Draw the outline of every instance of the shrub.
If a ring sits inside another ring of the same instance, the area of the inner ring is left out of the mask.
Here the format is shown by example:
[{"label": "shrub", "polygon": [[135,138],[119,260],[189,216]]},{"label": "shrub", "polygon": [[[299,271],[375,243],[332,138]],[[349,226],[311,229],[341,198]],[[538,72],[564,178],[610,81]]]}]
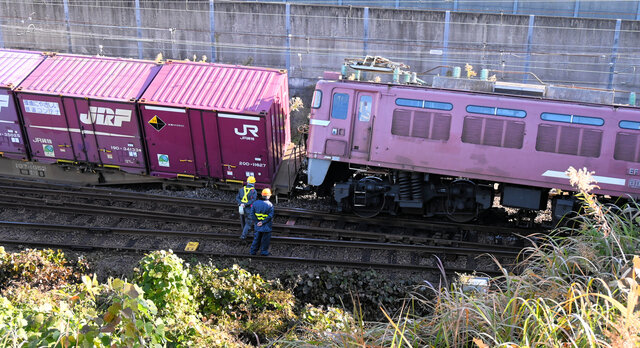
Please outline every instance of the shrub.
[{"label": "shrub", "polygon": [[63,287],[71,283],[76,283],[79,281],[81,274],[87,270],[86,260],[80,259],[73,264],[71,264],[67,261],[63,252],[49,249],[41,250],[28,249],[18,253],[6,253],[3,247],[0,247],[0,290],[4,290],[9,287],[14,286],[25,286],[38,288],[44,291]]},{"label": "shrub", "polygon": [[144,256],[139,262],[139,266],[135,270],[134,282],[140,285],[144,291],[148,299],[152,300],[160,310],[163,315],[172,316],[183,314],[192,314],[196,312],[193,304],[192,287],[193,279],[182,259],[177,256],[170,250],[168,251],[162,251],[155,251]]},{"label": "shrub", "polygon": [[144,256],[139,262],[139,266],[135,270],[134,282],[140,285],[148,298],[153,301],[160,310],[160,315],[166,319],[169,339],[178,345],[187,344],[197,332],[196,326],[200,324],[196,314],[196,308],[192,292],[193,278],[183,260],[170,251],[155,251]]},{"label": "shrub", "polygon": [[[135,285],[116,279],[105,285],[98,285],[95,278],[83,277],[83,284],[77,287],[80,292],[69,294],[61,291],[44,293],[37,289],[28,289],[22,296],[28,298],[39,298],[18,305],[10,303],[7,298],[0,297],[0,346],[54,346],[109,347],[116,346],[139,347],[159,347],[165,345],[164,326],[161,319],[155,318],[156,308],[152,302],[144,299],[141,289]],[[97,297],[103,297],[102,305],[97,305]]]},{"label": "shrub", "polygon": [[[285,277],[283,283],[292,288],[297,299],[304,303],[309,303],[315,305],[342,306],[352,311],[361,311],[365,319],[383,318],[380,307],[395,308],[407,295],[411,282],[405,281],[391,282],[373,270],[347,270],[328,267],[321,271],[303,274],[291,274]],[[354,303],[358,304],[360,308],[353,308]]]},{"label": "shrub", "polygon": [[281,289],[278,283],[269,282],[258,275],[254,275],[236,265],[231,268],[219,270],[210,263],[206,265],[196,265],[193,270],[197,284],[196,300],[203,315],[212,319],[215,323],[234,326],[233,322],[237,322],[240,330],[244,332],[246,336],[252,337],[254,333],[262,338],[275,336],[281,333],[295,316],[293,310],[295,303],[295,299],[292,294]]}]

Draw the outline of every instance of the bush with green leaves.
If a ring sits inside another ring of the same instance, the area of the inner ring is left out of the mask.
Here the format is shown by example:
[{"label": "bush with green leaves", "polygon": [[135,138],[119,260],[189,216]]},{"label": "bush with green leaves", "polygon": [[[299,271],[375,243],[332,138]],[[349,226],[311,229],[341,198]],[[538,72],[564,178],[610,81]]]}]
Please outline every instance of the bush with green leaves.
[{"label": "bush with green leaves", "polygon": [[157,310],[153,302],[144,299],[142,290],[137,286],[118,279],[102,285],[98,284],[95,278],[84,276],[82,284],[67,290],[77,290],[72,293],[61,291],[42,292],[38,289],[28,289],[24,292],[13,292],[23,297],[32,297],[28,300],[23,302],[10,301],[7,297],[0,297],[0,346],[29,346],[38,347],[45,346],[68,347],[72,346],[85,347],[162,347],[166,345],[163,321],[156,317]]},{"label": "bush with green leaves", "polygon": [[193,270],[197,284],[196,291],[196,301],[199,305],[200,313],[217,323],[227,325],[234,321],[239,325],[238,329],[245,333],[249,337],[255,334],[262,338],[273,337],[280,334],[294,317],[295,298],[290,292],[284,291],[278,283],[265,280],[261,276],[252,274],[236,265],[226,269],[219,269],[209,263],[208,265],[196,265]]},{"label": "bush with green leaves", "polygon": [[289,274],[284,278],[283,283],[292,288],[297,299],[304,303],[309,303],[315,305],[337,306],[361,313],[367,319],[374,319],[383,317],[379,307],[392,308],[397,307],[407,295],[413,283],[407,280],[392,282],[382,275],[373,270],[352,270],[327,267],[320,271],[303,274]]},{"label": "bush with green leaves", "polygon": [[200,321],[196,315],[196,308],[193,295],[193,277],[190,273],[188,264],[185,265],[184,261],[170,250],[166,251],[153,251],[143,257],[135,271],[133,281],[143,289],[147,297],[154,302],[160,310],[160,315],[165,318],[168,330],[167,337],[176,345],[189,346],[192,338],[198,334],[198,328]]}]

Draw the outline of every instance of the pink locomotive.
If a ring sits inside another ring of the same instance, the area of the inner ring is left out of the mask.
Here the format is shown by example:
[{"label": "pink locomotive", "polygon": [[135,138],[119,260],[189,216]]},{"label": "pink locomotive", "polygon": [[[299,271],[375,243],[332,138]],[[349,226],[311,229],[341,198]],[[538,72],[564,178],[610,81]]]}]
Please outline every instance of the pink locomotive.
[{"label": "pink locomotive", "polygon": [[[595,171],[600,194],[615,196],[637,196],[640,192],[640,111],[635,106],[614,104],[614,92],[538,85],[436,77],[433,83],[437,88],[411,84],[367,82],[348,80],[344,74],[325,73],[324,79],[317,83],[312,104],[307,155],[309,159],[308,180],[311,185],[334,185],[334,197],[341,209],[369,217],[383,211],[413,210],[428,215],[444,215],[456,221],[468,221],[493,205],[493,196],[499,193],[502,205],[530,210],[546,209],[549,189],[571,190],[565,171],[571,166]],[[568,195],[554,197],[553,213],[556,218],[573,209],[574,197]],[[599,104],[582,101],[596,99]],[[560,97],[574,101],[551,99]]]}]

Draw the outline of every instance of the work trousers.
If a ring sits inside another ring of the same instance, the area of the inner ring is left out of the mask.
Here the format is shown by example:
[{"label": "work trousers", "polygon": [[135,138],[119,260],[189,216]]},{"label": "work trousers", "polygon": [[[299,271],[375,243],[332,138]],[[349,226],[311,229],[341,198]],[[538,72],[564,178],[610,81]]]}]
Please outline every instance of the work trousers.
[{"label": "work trousers", "polygon": [[242,230],[241,238],[244,239],[248,236],[249,232],[249,230],[251,230],[254,225],[254,221],[253,220],[245,211],[245,214],[241,214],[240,217],[241,222]]},{"label": "work trousers", "polygon": [[256,232],[251,246],[250,254],[255,256],[260,247],[260,254],[264,256],[270,255],[269,250],[271,235],[271,231],[266,232]]}]

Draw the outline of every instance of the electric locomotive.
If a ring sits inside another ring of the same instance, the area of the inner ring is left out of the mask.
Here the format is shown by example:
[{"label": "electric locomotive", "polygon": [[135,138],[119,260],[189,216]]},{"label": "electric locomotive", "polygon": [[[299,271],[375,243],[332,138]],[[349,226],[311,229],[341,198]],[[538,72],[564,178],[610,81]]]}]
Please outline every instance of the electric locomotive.
[{"label": "electric locomotive", "polygon": [[[572,190],[565,172],[570,166],[595,171],[599,194],[619,197],[638,196],[640,189],[638,173],[640,158],[640,111],[635,105],[635,94],[610,91],[537,84],[512,83],[438,75],[428,87],[414,74],[403,72],[400,66],[368,59],[345,65],[341,73],[326,73],[316,86],[311,107],[309,138],[307,146],[309,184],[320,186],[334,186],[333,194],[340,210],[353,211],[360,216],[373,216],[381,212],[413,211],[427,216],[442,215],[456,221],[469,221],[493,206],[494,197],[499,196],[501,205],[531,211],[546,210],[550,189]],[[574,208],[575,198],[571,195],[556,195],[553,200],[553,216],[557,219]],[[394,73],[393,82],[361,81],[362,70]],[[346,73],[349,67],[357,70],[349,79]]]}]

